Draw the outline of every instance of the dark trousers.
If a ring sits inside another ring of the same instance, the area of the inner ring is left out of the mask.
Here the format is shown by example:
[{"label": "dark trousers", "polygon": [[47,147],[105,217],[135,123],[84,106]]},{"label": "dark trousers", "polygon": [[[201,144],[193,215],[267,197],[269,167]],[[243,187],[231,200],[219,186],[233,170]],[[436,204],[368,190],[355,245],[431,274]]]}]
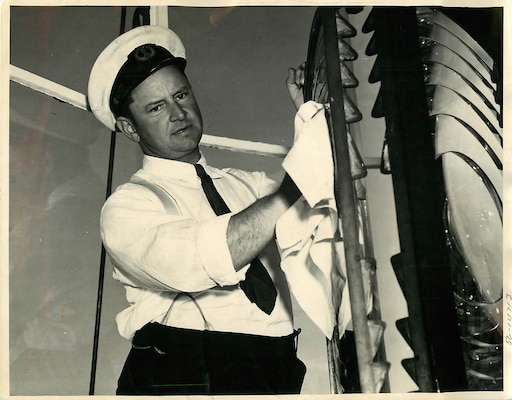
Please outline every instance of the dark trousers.
[{"label": "dark trousers", "polygon": [[137,332],[133,340],[133,346],[129,354],[118,382],[117,395],[215,394],[299,394],[306,370],[305,365],[297,358],[295,340],[299,332],[285,337],[273,337],[209,331],[200,331],[170,327],[150,322]]}]

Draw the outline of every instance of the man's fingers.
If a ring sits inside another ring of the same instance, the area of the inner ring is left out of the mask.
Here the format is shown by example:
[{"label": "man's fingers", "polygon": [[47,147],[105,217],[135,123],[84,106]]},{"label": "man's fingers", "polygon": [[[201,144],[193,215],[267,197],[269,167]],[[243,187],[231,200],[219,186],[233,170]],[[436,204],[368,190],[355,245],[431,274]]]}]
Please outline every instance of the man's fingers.
[{"label": "man's fingers", "polygon": [[300,87],[304,86],[305,80],[305,76],[304,69],[300,68],[298,68],[295,73],[295,80],[296,84]]},{"label": "man's fingers", "polygon": [[294,68],[289,68],[288,73],[286,84],[289,86],[292,86],[297,85],[296,76],[297,70]]},{"label": "man's fingers", "polygon": [[302,89],[303,89],[305,82],[305,63],[302,63],[299,67],[295,68],[289,68],[286,82],[287,86],[291,99],[297,110],[303,104],[304,100]]},{"label": "man's fingers", "polygon": [[288,72],[288,80],[287,82],[289,85],[294,84],[301,88],[304,86],[305,82],[305,70],[306,64],[307,63],[303,62],[296,68],[290,68]]},{"label": "man's fingers", "polygon": [[305,82],[305,74],[306,64],[304,61],[297,69],[298,72],[299,70],[299,77],[298,81],[300,86],[304,86]]}]

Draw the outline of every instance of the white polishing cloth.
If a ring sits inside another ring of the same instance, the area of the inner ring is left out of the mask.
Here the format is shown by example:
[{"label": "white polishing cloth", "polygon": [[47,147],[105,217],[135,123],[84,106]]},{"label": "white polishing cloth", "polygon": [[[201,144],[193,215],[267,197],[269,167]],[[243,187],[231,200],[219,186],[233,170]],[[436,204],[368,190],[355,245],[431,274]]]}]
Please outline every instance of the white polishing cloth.
[{"label": "white polishing cloth", "polygon": [[332,154],[327,124],[323,105],[310,101],[301,106],[295,118],[295,142],[283,163],[283,167],[304,195],[279,219],[276,228],[276,236],[282,259],[281,266],[286,276],[291,290],[302,309],[321,330],[327,338],[331,339],[337,319],[340,335],[344,332],[351,319],[343,245],[342,241],[335,244],[333,238],[337,228],[338,218],[334,197],[333,168]]}]

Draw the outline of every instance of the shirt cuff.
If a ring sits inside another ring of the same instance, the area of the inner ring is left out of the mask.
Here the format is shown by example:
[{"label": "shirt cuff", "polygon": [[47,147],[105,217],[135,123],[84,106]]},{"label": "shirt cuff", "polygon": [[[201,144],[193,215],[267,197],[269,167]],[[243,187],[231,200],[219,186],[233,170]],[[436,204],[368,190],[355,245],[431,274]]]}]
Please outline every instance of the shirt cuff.
[{"label": "shirt cuff", "polygon": [[221,286],[226,286],[235,285],[245,278],[245,267],[238,271],[235,270],[227,243],[227,227],[232,214],[228,213],[220,216],[200,225],[198,229],[197,240],[197,248],[203,267],[212,280]]}]

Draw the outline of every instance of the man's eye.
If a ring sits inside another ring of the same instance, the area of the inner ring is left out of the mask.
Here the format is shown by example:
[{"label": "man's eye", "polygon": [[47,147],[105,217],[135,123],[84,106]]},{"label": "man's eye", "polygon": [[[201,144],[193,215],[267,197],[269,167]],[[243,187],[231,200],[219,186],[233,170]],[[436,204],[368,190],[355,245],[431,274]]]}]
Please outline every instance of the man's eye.
[{"label": "man's eye", "polygon": [[151,112],[156,112],[161,110],[163,106],[162,104],[157,104],[159,105],[156,105],[149,110]]},{"label": "man's eye", "polygon": [[177,96],[175,96],[177,100],[182,100],[187,97],[188,93],[186,92],[182,92],[177,94],[175,95]]}]

